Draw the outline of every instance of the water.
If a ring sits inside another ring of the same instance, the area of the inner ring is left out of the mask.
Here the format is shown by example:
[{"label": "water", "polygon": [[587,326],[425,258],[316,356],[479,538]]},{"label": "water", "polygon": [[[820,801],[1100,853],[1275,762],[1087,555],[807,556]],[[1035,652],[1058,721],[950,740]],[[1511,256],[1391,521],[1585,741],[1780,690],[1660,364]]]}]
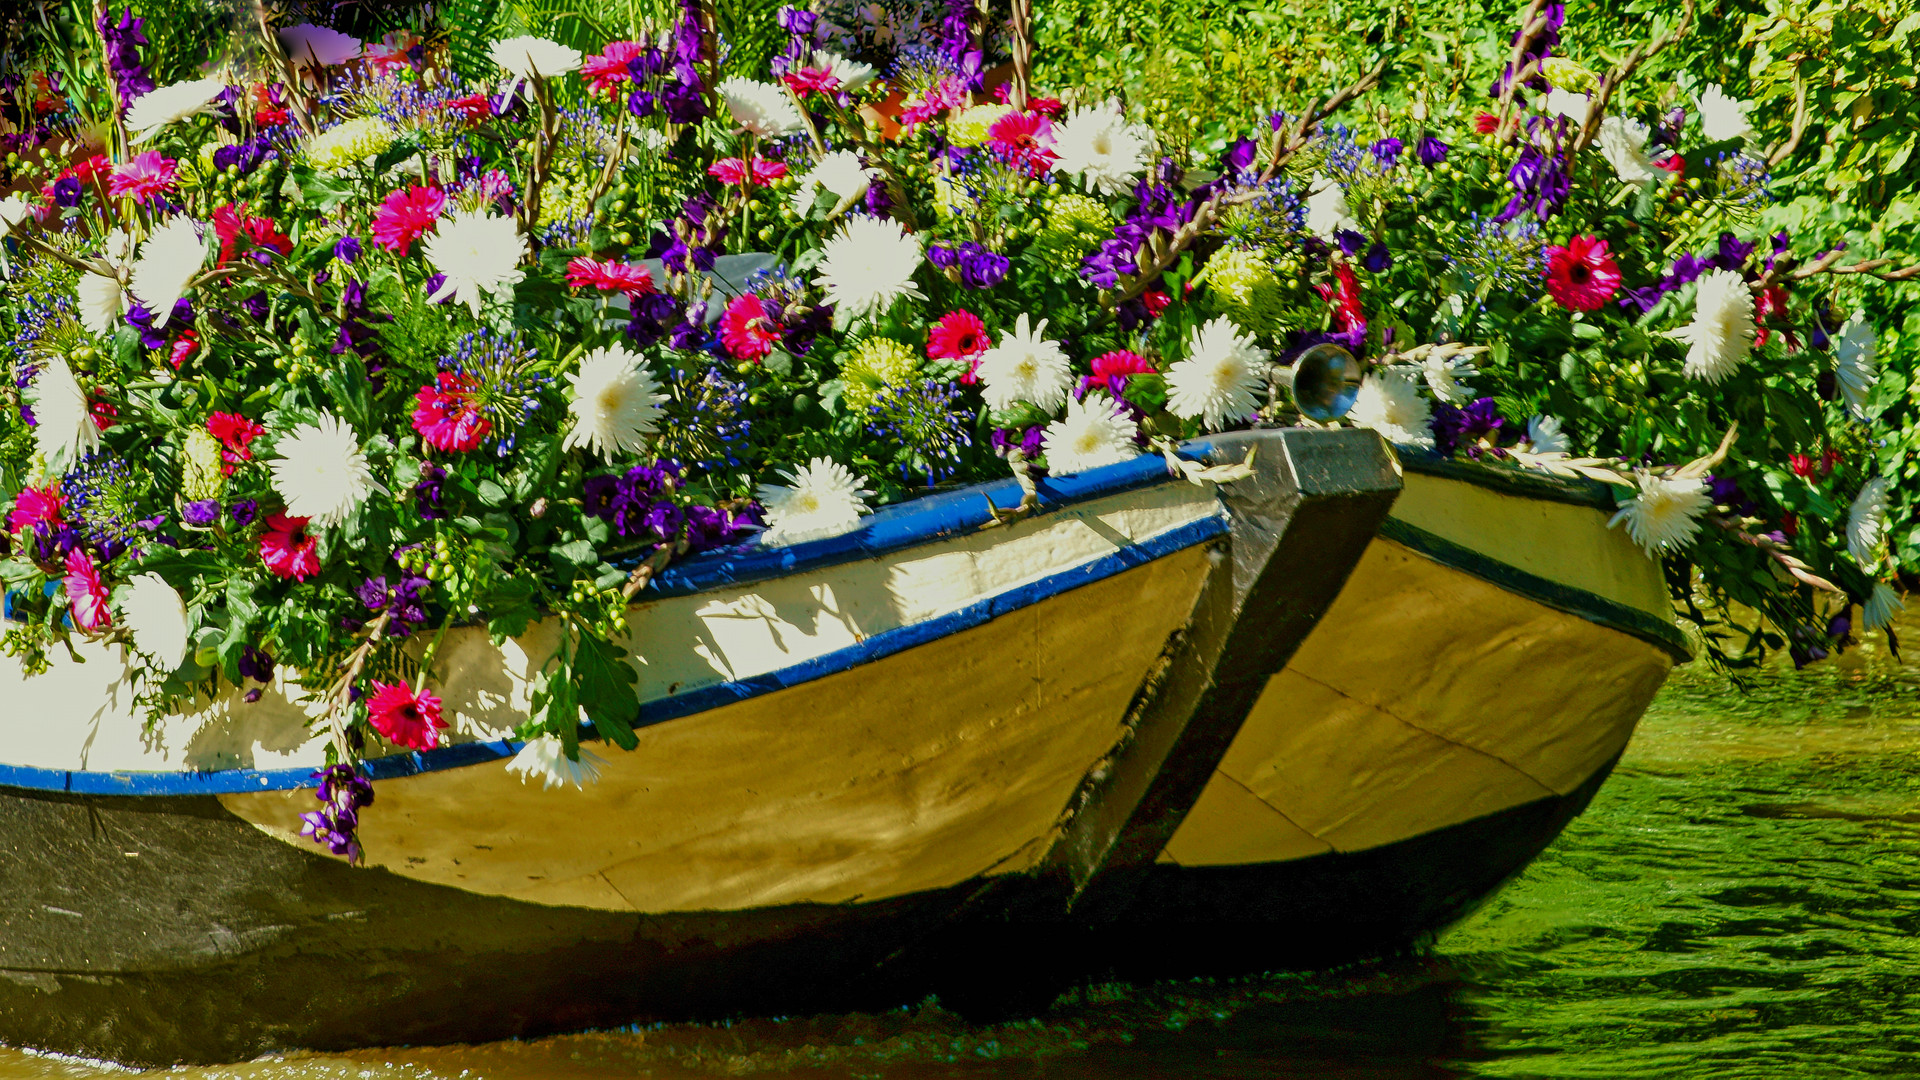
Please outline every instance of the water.
[{"label": "water", "polygon": [[[1703,1077],[1920,1075],[1920,671],[1881,659],[1800,678],[1771,671],[1749,696],[1733,696],[1704,674],[1685,674],[1670,685],[1592,808],[1513,885],[1424,956],[1326,974],[1140,988],[1105,987],[1068,996],[1045,1020],[974,1029],[932,1005],[885,1014],[582,1034],[525,1043],[302,1056],[157,1074],[195,1080],[492,1080],[733,1077],[904,1080],[995,1077],[1100,1080],[1154,1078]],[[120,1069],[0,1050],[0,1079],[122,1076]]]}]

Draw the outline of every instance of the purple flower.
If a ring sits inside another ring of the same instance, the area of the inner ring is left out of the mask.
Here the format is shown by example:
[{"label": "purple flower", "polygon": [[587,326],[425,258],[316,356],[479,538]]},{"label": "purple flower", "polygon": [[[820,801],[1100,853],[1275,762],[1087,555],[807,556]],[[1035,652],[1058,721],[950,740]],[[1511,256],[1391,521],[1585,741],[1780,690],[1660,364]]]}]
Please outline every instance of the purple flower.
[{"label": "purple flower", "polygon": [[66,209],[80,206],[83,190],[81,182],[75,177],[65,177],[55,182],[51,188],[55,204]]},{"label": "purple flower", "polygon": [[1010,268],[1010,260],[973,241],[967,241],[955,246],[931,245],[927,252],[928,260],[941,269],[957,270],[959,283],[965,288],[976,289],[992,288],[1003,280]]},{"label": "purple flower", "polygon": [[757,503],[749,503],[742,509],[726,510],[700,505],[687,506],[685,513],[689,551],[694,553],[742,543],[764,528],[762,509]]},{"label": "purple flower", "polygon": [[220,517],[220,505],[217,500],[208,499],[186,503],[182,509],[182,520],[188,525],[201,528],[211,527]]},{"label": "purple flower", "polygon": [[365,608],[371,613],[390,612],[389,635],[397,638],[408,636],[412,630],[427,621],[424,600],[430,588],[428,579],[409,573],[404,573],[390,585],[385,576],[367,578],[355,592]]},{"label": "purple flower", "polygon": [[1335,231],[1335,239],[1342,253],[1349,257],[1353,257],[1366,247],[1368,242],[1367,237],[1362,233],[1349,229],[1340,229]]},{"label": "purple flower", "polygon": [[1396,164],[1404,149],[1404,142],[1397,138],[1385,137],[1372,144],[1370,151],[1375,160],[1382,169],[1389,168]]},{"label": "purple flower", "polygon": [[312,774],[319,782],[315,794],[323,808],[302,815],[302,834],[327,847],[335,854],[345,856],[352,862],[357,862],[361,853],[355,837],[358,811],[374,802],[374,791],[370,782],[351,765],[338,764]]},{"label": "purple flower", "polygon": [[1721,270],[1738,271],[1742,268],[1757,246],[1757,242],[1741,242],[1731,232],[1723,232],[1719,238],[1717,253],[1706,261],[1711,265]]},{"label": "purple flower", "polygon": [[1393,260],[1391,253],[1384,241],[1376,241],[1369,247],[1361,264],[1365,269],[1372,273],[1383,273],[1392,266]]},{"label": "purple flower", "polygon": [[1434,436],[1436,453],[1449,457],[1462,447],[1466,447],[1469,457],[1478,458],[1483,450],[1476,444],[1483,438],[1497,438],[1505,422],[1498,415],[1492,397],[1483,397],[1471,403],[1463,409],[1444,402],[1435,405],[1429,425]]},{"label": "purple flower", "polygon": [[444,517],[442,506],[442,490],[447,474],[445,469],[430,462],[421,464],[420,477],[412,490],[417,513],[423,520],[437,520]]},{"label": "purple flower", "polygon": [[139,48],[149,43],[143,32],[144,19],[134,17],[131,8],[125,8],[116,22],[109,11],[103,6],[95,26],[105,47],[106,63],[116,86],[122,114],[133,101],[155,89],[156,85],[142,64]]},{"label": "purple flower", "polygon": [[1444,162],[1450,151],[1448,144],[1430,135],[1422,138],[1417,147],[1417,155],[1422,165],[1432,168]]},{"label": "purple flower", "polygon": [[349,265],[355,263],[362,253],[363,249],[362,244],[358,237],[351,235],[346,235],[336,242],[333,249],[334,257]]},{"label": "purple flower", "polygon": [[230,506],[228,511],[230,516],[237,526],[244,527],[251,524],[257,515],[257,501],[249,499],[237,501]]},{"label": "purple flower", "polygon": [[996,455],[1005,457],[1015,445],[1030,459],[1038,457],[1042,453],[1044,442],[1044,429],[1038,425],[1018,431],[996,428],[991,438],[991,445]]},{"label": "purple flower", "polygon": [[272,656],[254,645],[248,644],[243,647],[237,662],[239,672],[243,678],[265,683],[272,680],[277,663]]}]

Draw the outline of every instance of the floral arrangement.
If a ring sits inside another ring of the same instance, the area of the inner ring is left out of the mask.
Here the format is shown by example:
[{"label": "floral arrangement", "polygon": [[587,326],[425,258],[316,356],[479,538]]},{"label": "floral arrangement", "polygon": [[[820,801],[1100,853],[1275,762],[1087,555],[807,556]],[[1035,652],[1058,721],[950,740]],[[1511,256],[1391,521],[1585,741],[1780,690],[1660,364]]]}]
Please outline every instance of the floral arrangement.
[{"label": "floral arrangement", "polygon": [[[767,71],[731,71],[700,0],[686,0],[671,23],[587,53],[535,36],[493,42],[481,70],[461,70],[424,29],[372,42],[313,24],[243,29],[264,72],[228,67],[164,83],[131,8],[91,21],[93,59],[10,74],[0,88],[7,155],[0,207],[0,342],[10,406],[1,420],[10,652],[34,668],[75,635],[124,641],[140,699],[157,714],[214,693],[257,694],[279,664],[295,668],[333,755],[308,832],[344,855],[370,791],[353,762],[380,746],[431,749],[446,726],[432,680],[440,637],[456,623],[517,637],[537,618],[559,622],[512,768],[553,785],[592,777],[578,721],[629,747],[636,710],[624,613],[669,560],[725,546],[790,544],[847,533],[873,505],[988,477],[1073,473],[1158,452],[1205,432],[1257,424],[1348,422],[1376,428],[1402,448],[1616,484],[1621,528],[1659,559],[1716,657],[1733,664],[1782,644],[1811,660],[1889,622],[1900,598],[1886,582],[1886,478],[1863,471],[1877,407],[1872,330],[1843,306],[1847,274],[1909,275],[1745,231],[1766,196],[1768,150],[1750,145],[1742,104],[1705,85],[1628,107],[1641,50],[1601,75],[1555,58],[1558,6],[1531,3],[1484,109],[1441,108],[1365,139],[1339,118],[1384,69],[1301,110],[1260,117],[1222,155],[1207,157],[1118,101],[1044,95],[1032,85],[1025,0],[982,25],[973,3],[781,9],[785,46]],[[1302,417],[1286,395],[1296,357],[1329,342],[1371,362],[1348,413]],[[1733,604],[1762,613],[1743,650],[1718,628]]]}]

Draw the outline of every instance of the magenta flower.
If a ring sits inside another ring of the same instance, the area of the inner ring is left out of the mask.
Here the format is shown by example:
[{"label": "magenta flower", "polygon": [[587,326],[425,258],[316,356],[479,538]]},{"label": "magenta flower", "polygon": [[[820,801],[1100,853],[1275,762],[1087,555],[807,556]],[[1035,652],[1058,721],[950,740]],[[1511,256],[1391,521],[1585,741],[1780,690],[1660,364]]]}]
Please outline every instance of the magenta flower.
[{"label": "magenta flower", "polygon": [[109,192],[113,198],[131,198],[142,205],[149,205],[160,195],[175,188],[177,180],[177,163],[156,151],[147,151],[134,156],[129,162],[114,166],[108,181]]}]

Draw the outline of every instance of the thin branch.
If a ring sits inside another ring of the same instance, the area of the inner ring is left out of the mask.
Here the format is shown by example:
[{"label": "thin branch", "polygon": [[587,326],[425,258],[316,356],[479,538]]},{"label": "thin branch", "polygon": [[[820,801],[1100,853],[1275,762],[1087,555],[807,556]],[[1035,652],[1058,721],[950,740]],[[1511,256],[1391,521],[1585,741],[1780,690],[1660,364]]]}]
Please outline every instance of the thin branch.
[{"label": "thin branch", "polygon": [[1796,92],[1796,108],[1789,138],[1766,155],[1769,166],[1776,166],[1791,156],[1797,149],[1809,123],[1810,115],[1807,106],[1807,88],[1804,79],[1796,76],[1795,84]]},{"label": "thin branch", "polygon": [[1033,45],[1032,30],[1032,0],[1011,0],[1011,15],[1012,29],[1011,56],[1013,71],[1010,89],[1010,103],[1015,111],[1024,113],[1027,108],[1030,89]]},{"label": "thin branch", "polygon": [[1688,33],[1696,16],[1696,0],[1684,0],[1681,18],[1668,33],[1635,49],[1618,65],[1600,79],[1599,86],[1590,103],[1586,119],[1572,145],[1572,153],[1576,155],[1589,146],[1597,135],[1614,90],[1634,74],[1640,66]]}]

